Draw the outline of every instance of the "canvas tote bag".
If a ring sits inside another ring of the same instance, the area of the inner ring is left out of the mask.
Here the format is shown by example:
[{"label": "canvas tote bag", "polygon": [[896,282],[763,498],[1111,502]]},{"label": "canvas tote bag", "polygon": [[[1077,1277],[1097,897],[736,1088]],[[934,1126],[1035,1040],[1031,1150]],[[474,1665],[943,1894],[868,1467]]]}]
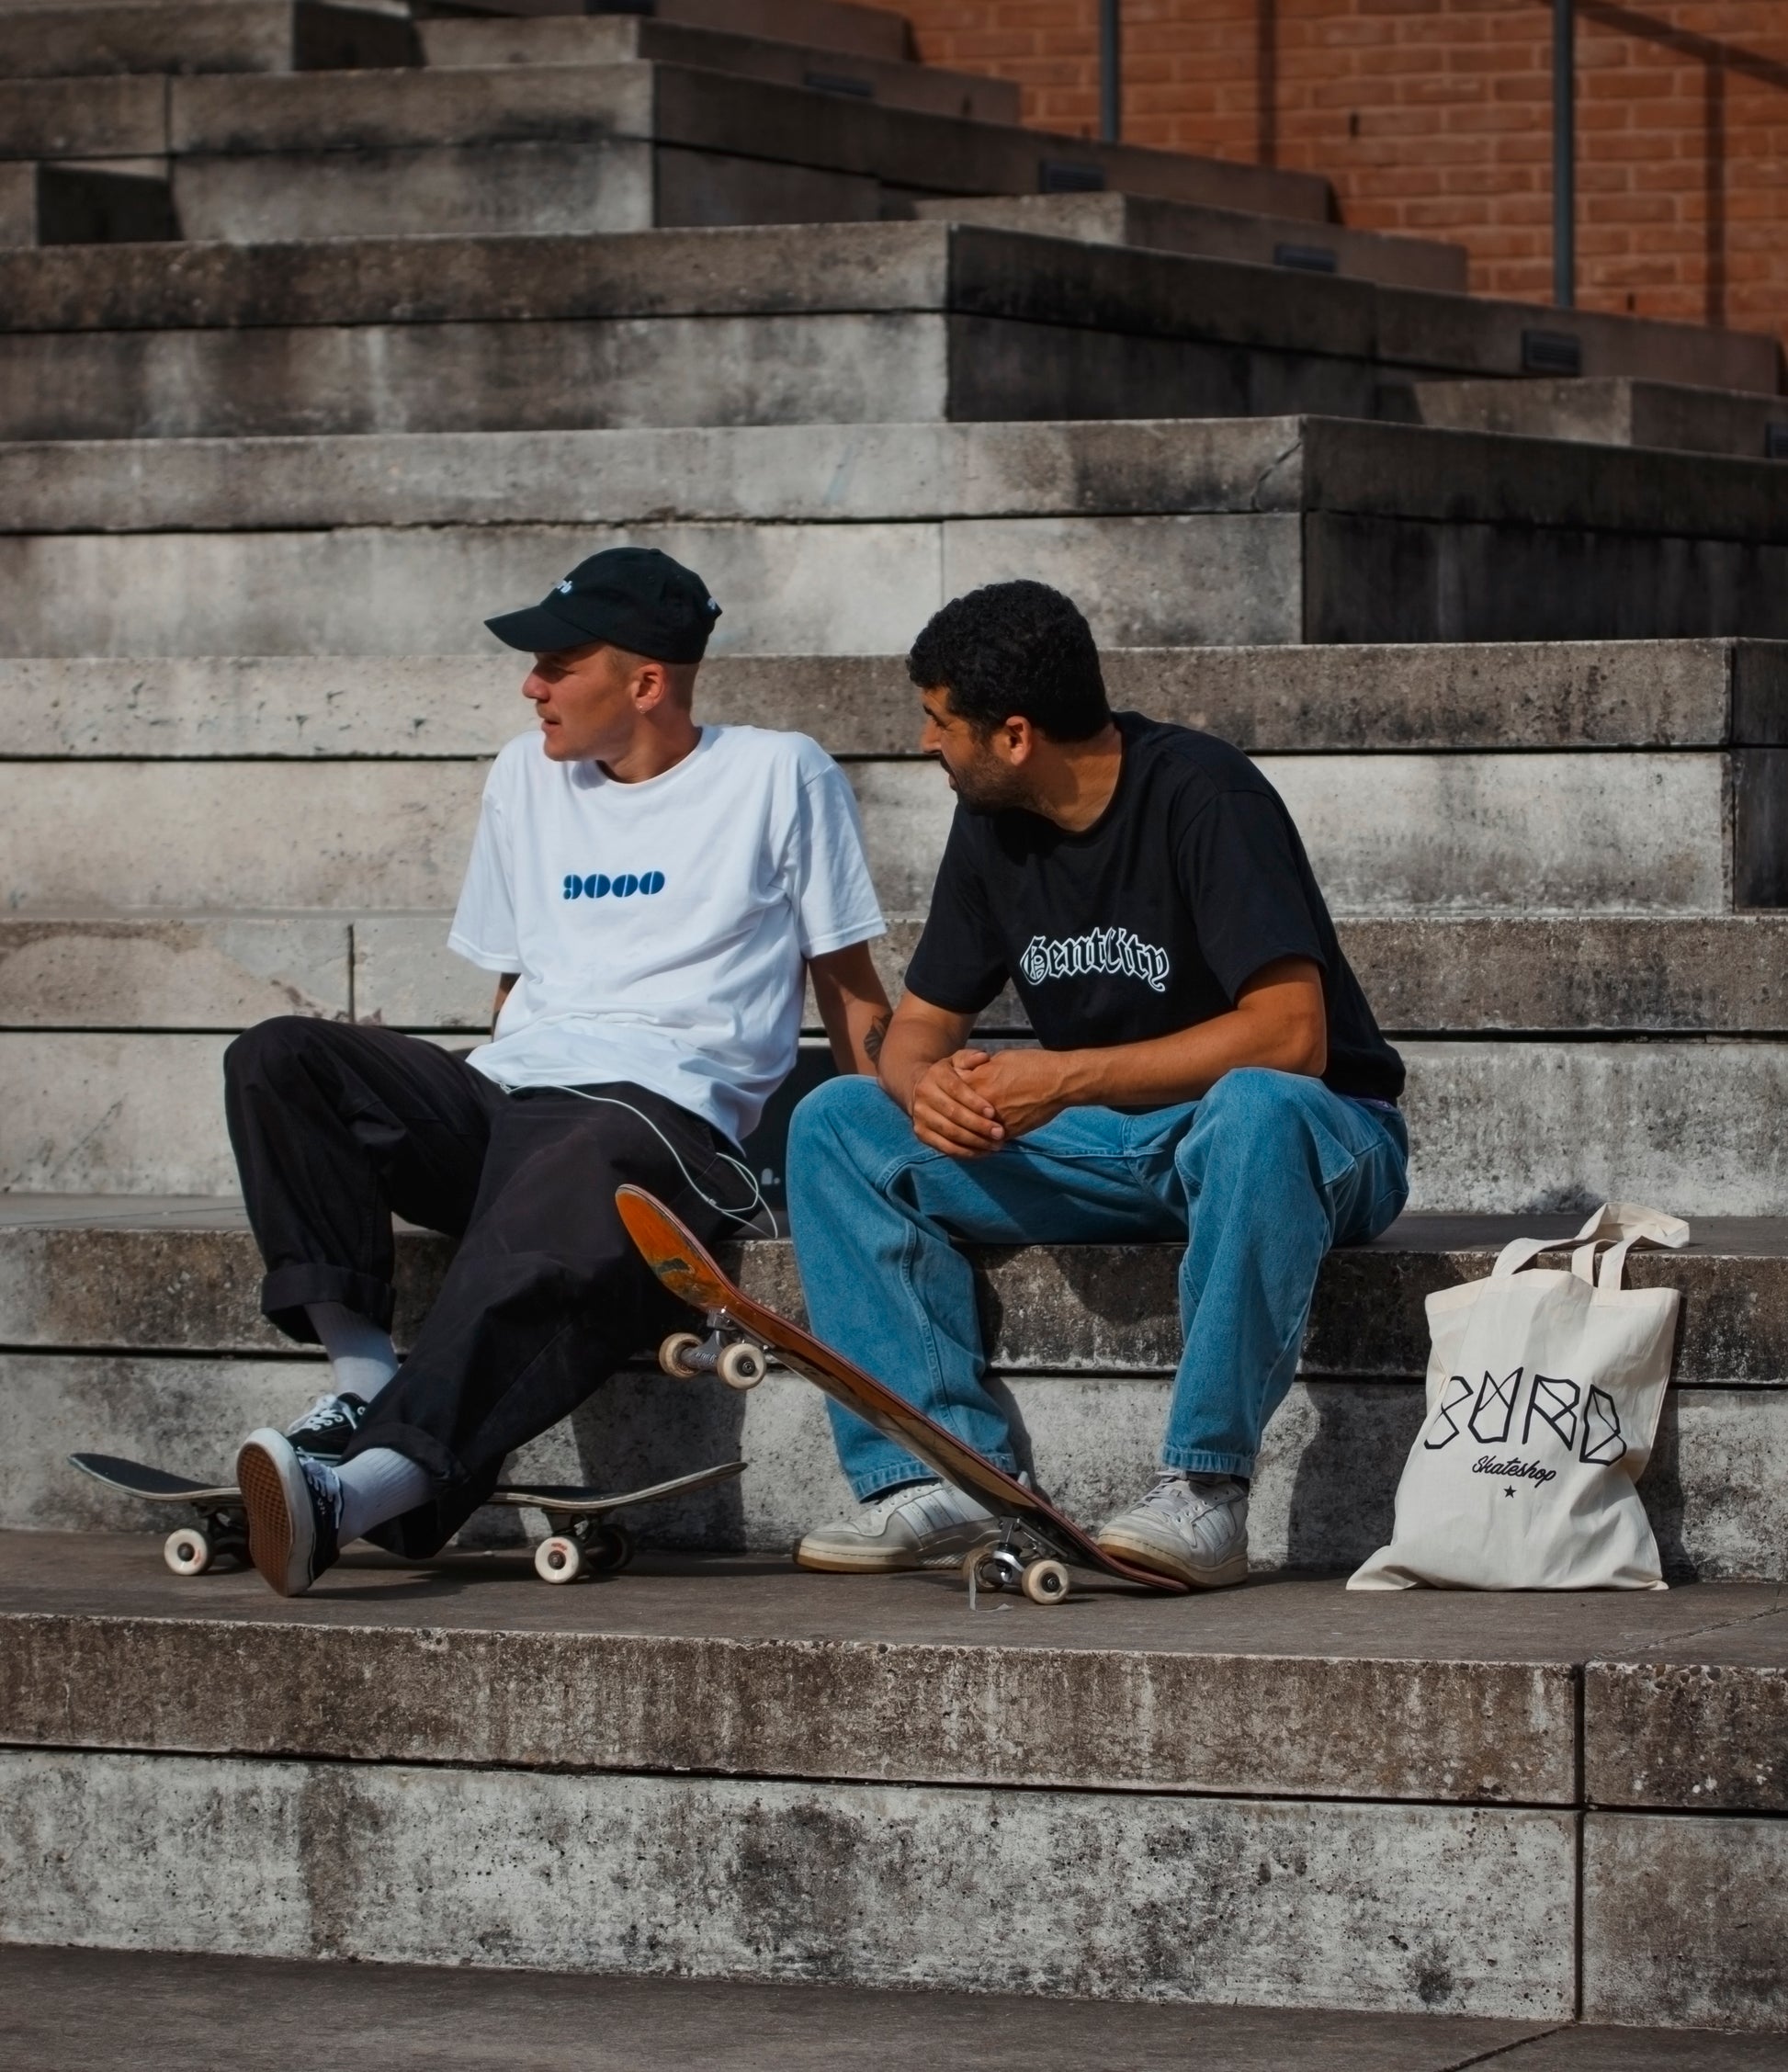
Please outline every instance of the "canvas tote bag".
[{"label": "canvas tote bag", "polygon": [[1674,1288],[1624,1288],[1622,1280],[1630,1246],[1642,1240],[1679,1250],[1690,1240],[1686,1222],[1635,1205],[1606,1204],[1579,1231],[1569,1270],[1536,1270],[1532,1261],[1561,1240],[1522,1238],[1504,1247],[1488,1279],[1441,1291],[1426,1299],[1432,1346],[1426,1386],[1426,1417],[1398,1482],[1392,1544],[1372,1556],[1348,1581],[1352,1590],[1400,1590],[1419,1585],[1499,1590],[1665,1589],[1656,1541],[1635,1486],[1648,1459],[1668,1379],[1680,1297]]}]

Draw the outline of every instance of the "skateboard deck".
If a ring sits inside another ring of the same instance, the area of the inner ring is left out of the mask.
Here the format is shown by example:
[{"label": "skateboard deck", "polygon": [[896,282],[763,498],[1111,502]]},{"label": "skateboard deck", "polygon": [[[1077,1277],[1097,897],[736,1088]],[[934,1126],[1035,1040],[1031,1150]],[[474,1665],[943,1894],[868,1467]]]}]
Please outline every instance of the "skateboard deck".
[{"label": "skateboard deck", "polygon": [[[632,1557],[632,1542],[623,1527],[606,1523],[608,1513],[701,1489],[741,1474],[747,1463],[737,1459],[632,1491],[606,1494],[578,1485],[502,1485],[486,1500],[492,1506],[538,1509],[547,1515],[549,1537],[535,1550],[535,1567],[541,1579],[557,1583],[621,1568]],[[73,1466],[109,1487],[154,1503],[181,1503],[199,1512],[200,1524],[175,1530],[164,1545],[167,1567],[179,1575],[201,1574],[222,1556],[247,1560],[246,1518],[236,1486],[209,1485],[145,1464],[106,1455],[81,1453],[69,1456]]]},{"label": "skateboard deck", "polygon": [[1188,1585],[1112,1556],[1029,1484],[1006,1472],[866,1372],[735,1285],[690,1231],[655,1196],[628,1183],[616,1192],[617,1212],[636,1246],[664,1287],[707,1317],[710,1336],[703,1347],[684,1333],[666,1341],[660,1360],[669,1372],[718,1371],[728,1379],[728,1332],[769,1353],[990,1511],[994,1541],[966,1557],[963,1570],[972,1591],[1020,1583],[1035,1602],[1058,1602],[1069,1589],[1063,1565],[1095,1570],[1158,1592],[1185,1594]]}]

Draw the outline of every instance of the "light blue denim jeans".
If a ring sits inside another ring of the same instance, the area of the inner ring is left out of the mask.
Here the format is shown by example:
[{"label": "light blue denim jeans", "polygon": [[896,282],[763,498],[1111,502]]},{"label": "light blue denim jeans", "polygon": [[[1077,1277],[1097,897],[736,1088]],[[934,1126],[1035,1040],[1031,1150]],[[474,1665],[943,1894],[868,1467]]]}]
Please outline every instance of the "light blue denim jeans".
[{"label": "light blue denim jeans", "polygon": [[[1397,1110],[1337,1095],[1312,1078],[1247,1068],[1229,1072],[1200,1101],[1138,1114],[1080,1107],[992,1153],[965,1161],[922,1146],[901,1109],[871,1079],[843,1076],[821,1084],[796,1108],[787,1142],[788,1199],[794,1241],[813,1330],[1002,1466],[1016,1466],[1008,1417],[987,1388],[971,1268],[952,1240],[1003,1245],[1187,1240],[1178,1284],[1184,1346],[1174,1384],[1160,1461],[1168,1468],[1249,1477],[1265,1424],[1291,1386],[1320,1262],[1332,1244],[1373,1239],[1398,1216],[1407,1196],[1408,1132]],[[859,1500],[931,1472],[862,1421],[828,1404],[842,1466]]]}]

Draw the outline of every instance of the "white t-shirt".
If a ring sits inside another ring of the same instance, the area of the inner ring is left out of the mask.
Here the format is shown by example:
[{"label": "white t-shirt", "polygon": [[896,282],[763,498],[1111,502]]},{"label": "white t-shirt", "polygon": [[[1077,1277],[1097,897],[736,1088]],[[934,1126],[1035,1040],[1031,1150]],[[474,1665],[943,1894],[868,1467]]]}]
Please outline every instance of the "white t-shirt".
[{"label": "white t-shirt", "polygon": [[854,797],[838,765],[808,736],[757,728],[705,726],[697,748],[659,777],[621,784],[593,762],[556,763],[533,731],[506,744],[492,767],[448,945],[478,967],[520,975],[498,1018],[493,1040],[471,1053],[470,1063],[505,1088],[628,1081],[655,1091],[742,1140],[797,1059],[805,959],[880,935],[886,929],[868,872]]}]

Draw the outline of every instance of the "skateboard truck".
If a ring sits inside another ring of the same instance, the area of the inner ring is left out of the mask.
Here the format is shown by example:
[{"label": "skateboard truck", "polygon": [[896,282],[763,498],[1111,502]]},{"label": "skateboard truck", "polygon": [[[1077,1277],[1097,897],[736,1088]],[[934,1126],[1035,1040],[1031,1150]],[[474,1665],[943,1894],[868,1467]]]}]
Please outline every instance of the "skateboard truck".
[{"label": "skateboard truck", "polygon": [[756,1387],[769,1371],[766,1349],[740,1330],[721,1311],[710,1310],[706,1314],[707,1335],[685,1330],[668,1335],[661,1343],[658,1354],[661,1370],[674,1378],[690,1379],[703,1374],[714,1374],[730,1387],[742,1391]]},{"label": "skateboard truck", "polygon": [[175,1576],[195,1576],[205,1573],[219,1560],[232,1560],[245,1566],[249,1557],[246,1513],[239,1509],[223,1508],[205,1513],[198,1523],[176,1529],[166,1537],[163,1550],[165,1565]]},{"label": "skateboard truck", "polygon": [[984,1542],[965,1555],[960,1569],[968,1587],[969,1610],[976,1610],[978,1591],[996,1592],[1019,1589],[1032,1602],[1040,1605],[1058,1604],[1067,1599],[1072,1585],[1069,1570],[1019,1519],[1007,1519],[1000,1540],[990,1545]]}]

